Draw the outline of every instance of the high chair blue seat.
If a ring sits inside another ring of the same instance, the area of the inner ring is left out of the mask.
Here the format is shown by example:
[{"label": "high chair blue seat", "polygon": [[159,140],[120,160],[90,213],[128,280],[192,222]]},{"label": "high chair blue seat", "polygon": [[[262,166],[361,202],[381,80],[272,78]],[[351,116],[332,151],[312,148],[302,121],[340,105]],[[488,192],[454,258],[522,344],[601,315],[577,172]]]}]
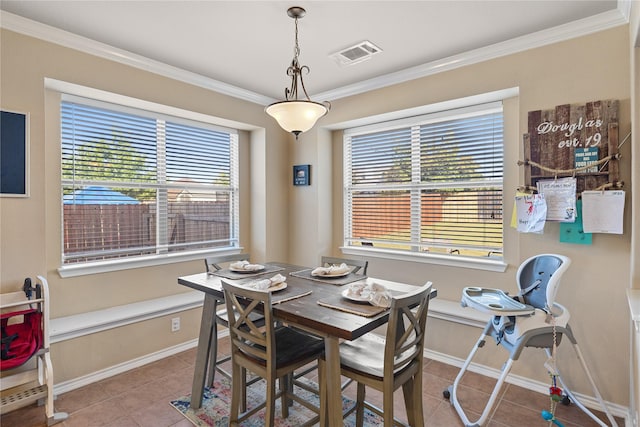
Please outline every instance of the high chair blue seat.
[{"label": "high chair blue seat", "polygon": [[[500,290],[490,288],[474,287],[464,287],[461,304],[492,315],[475,345],[468,356],[453,384],[444,391],[444,397],[449,398],[466,427],[476,427],[483,426],[491,412],[500,390],[510,371],[513,364],[519,357],[523,349],[529,347],[544,349],[550,359],[553,355],[554,344],[559,345],[563,336],[570,341],[597,398],[612,426],[617,427],[616,422],[603,400],[588,369],[574,335],[569,325],[570,313],[565,307],[555,301],[556,296],[561,279],[571,264],[571,260],[566,256],[554,254],[540,254],[525,260],[520,266],[516,275],[518,294],[513,297]],[[509,357],[504,366],[483,412],[478,420],[470,421],[459,402],[457,390],[461,380],[477,351],[484,346],[487,337],[491,337],[498,344],[509,352]],[[601,426],[607,426],[580,402],[566,386],[555,365],[554,372],[561,383],[567,398]]]}]

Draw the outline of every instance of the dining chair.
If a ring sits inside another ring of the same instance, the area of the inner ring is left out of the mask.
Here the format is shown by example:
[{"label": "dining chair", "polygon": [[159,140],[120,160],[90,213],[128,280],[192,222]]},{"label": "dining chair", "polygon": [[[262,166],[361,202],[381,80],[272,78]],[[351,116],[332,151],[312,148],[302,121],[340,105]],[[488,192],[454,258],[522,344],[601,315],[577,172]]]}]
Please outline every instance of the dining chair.
[{"label": "dining chair", "polygon": [[321,265],[324,267],[332,265],[339,265],[343,263],[347,264],[348,266],[352,268],[351,273],[358,274],[367,275],[368,261],[366,260],[359,260],[343,258],[336,257],[322,256],[321,259]]},{"label": "dining chair", "polygon": [[[309,402],[294,394],[292,388],[287,385],[295,369],[318,360],[324,354],[324,341],[320,338],[310,335],[277,322],[272,313],[271,292],[253,289],[234,285],[223,280],[222,282],[229,319],[229,328],[231,340],[232,366],[232,389],[230,415],[230,425],[237,425],[250,417],[261,409],[266,407],[265,426],[273,426],[274,420],[276,399],[281,398],[282,417],[287,418],[289,414],[289,401],[294,401],[319,414],[319,408]],[[246,387],[246,370],[266,380],[265,401],[240,415],[239,412],[242,392]],[[256,311],[264,315],[264,323],[262,327],[256,324],[251,318]],[[319,415],[308,421],[305,425],[312,425],[318,423]],[[279,389],[276,393],[276,379],[281,383]],[[324,375],[321,367],[318,373],[320,378]]]},{"label": "dining chair", "polygon": [[[216,311],[215,321],[213,325],[211,340],[211,344],[206,381],[206,385],[213,386],[215,378],[216,371],[231,380],[231,373],[222,368],[223,364],[231,360],[230,354],[219,359],[217,358],[218,346],[217,335],[218,337],[217,324],[227,328],[229,327],[228,315],[226,308]],[[222,269],[222,264],[251,259],[250,255],[245,253],[239,254],[224,255],[209,257],[205,258],[206,273],[211,274]],[[258,325],[264,322],[264,317],[259,313],[253,313],[252,318],[253,322]]]},{"label": "dining chair", "polygon": [[[386,427],[394,425],[393,404],[393,392],[402,385],[409,426],[420,427],[424,425],[422,401],[422,374],[426,319],[429,305],[432,283],[429,282],[409,293],[393,297],[390,306],[389,319],[385,338],[372,332],[352,341],[344,341],[340,346],[341,374],[357,382],[357,394],[356,403],[344,416],[356,411],[356,426],[362,427],[365,407],[381,416]],[[383,393],[383,406],[382,411],[365,401],[365,385]]]}]

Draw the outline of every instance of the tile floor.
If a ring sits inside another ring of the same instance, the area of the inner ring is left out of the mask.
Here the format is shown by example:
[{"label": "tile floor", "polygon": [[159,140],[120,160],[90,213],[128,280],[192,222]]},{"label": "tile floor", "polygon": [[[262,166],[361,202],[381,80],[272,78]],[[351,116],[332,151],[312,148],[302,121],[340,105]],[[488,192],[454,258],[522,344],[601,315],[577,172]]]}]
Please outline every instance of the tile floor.
[{"label": "tile floor", "polygon": [[[55,404],[56,410],[70,413],[67,420],[55,425],[61,427],[81,427],[98,426],[121,427],[189,427],[193,425],[169,404],[170,400],[190,393],[195,357],[195,349],[190,350],[58,396]],[[522,427],[549,426],[548,422],[541,419],[540,411],[549,407],[548,396],[511,385],[504,385],[487,427]],[[443,397],[442,391],[452,382],[460,369],[432,360],[424,360],[423,400],[426,425],[434,427],[457,427],[463,425],[449,401]],[[496,380],[469,372],[458,389],[459,399],[469,418],[476,420],[484,408]],[[0,423],[1,427],[46,427],[44,408],[32,405],[1,416]],[[589,427],[598,425],[575,406],[558,406],[556,416],[567,427]],[[399,419],[406,421],[401,389],[395,393],[396,405],[394,409]],[[381,407],[380,395],[373,391],[367,391],[367,400]],[[355,396],[355,384],[351,384],[344,392],[351,397]],[[228,338],[221,340],[221,352],[228,350]],[[624,421],[619,419],[618,423],[620,427],[624,426]]]}]

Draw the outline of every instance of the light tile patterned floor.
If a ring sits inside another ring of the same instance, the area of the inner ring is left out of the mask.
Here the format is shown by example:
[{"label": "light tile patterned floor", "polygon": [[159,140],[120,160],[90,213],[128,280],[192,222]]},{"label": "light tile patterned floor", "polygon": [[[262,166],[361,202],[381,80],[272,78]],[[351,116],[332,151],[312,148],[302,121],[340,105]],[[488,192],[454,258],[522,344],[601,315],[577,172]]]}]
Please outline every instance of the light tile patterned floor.
[{"label": "light tile patterned floor", "polygon": [[[70,413],[68,420],[56,425],[62,427],[85,427],[94,426],[127,427],[192,427],[191,423],[169,405],[169,400],[190,393],[195,357],[195,349],[190,350],[58,396],[55,405],[57,410]],[[548,422],[541,419],[540,411],[549,407],[549,396],[511,385],[505,385],[487,426],[496,427],[548,426]],[[463,425],[449,401],[443,397],[443,390],[452,383],[458,372],[458,368],[431,360],[425,360],[423,388],[425,424],[432,427],[457,427]],[[477,419],[484,408],[489,394],[496,380],[468,372],[459,388],[460,400],[469,418]],[[29,406],[1,416],[0,423],[1,427],[46,427],[43,407]],[[590,427],[598,425],[576,407],[558,405],[557,416],[566,427]],[[395,395],[394,411],[399,419],[406,421],[401,389]],[[381,407],[380,393],[367,390],[367,400]],[[351,397],[355,397],[355,384],[351,384],[344,392]],[[222,353],[228,349],[228,339],[223,339],[220,346]],[[619,427],[624,425],[624,420],[618,420]]]}]

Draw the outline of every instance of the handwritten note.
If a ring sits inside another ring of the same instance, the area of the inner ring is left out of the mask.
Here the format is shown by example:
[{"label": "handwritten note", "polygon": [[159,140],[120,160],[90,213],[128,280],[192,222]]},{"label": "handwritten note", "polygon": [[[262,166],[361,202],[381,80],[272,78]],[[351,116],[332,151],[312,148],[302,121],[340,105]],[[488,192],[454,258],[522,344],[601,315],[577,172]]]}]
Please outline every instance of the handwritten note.
[{"label": "handwritten note", "polygon": [[532,195],[518,196],[515,199],[517,215],[517,231],[524,233],[537,233],[539,234],[543,232],[547,210],[544,196],[539,194]]},{"label": "handwritten note", "polygon": [[546,220],[550,221],[575,222],[576,200],[576,178],[561,178],[563,179],[546,180],[537,182],[538,193],[543,194],[547,204],[547,213]]},{"label": "handwritten note", "polygon": [[620,190],[614,191],[582,191],[583,227],[585,233],[598,233],[623,234],[623,218],[625,199],[625,192]]}]

